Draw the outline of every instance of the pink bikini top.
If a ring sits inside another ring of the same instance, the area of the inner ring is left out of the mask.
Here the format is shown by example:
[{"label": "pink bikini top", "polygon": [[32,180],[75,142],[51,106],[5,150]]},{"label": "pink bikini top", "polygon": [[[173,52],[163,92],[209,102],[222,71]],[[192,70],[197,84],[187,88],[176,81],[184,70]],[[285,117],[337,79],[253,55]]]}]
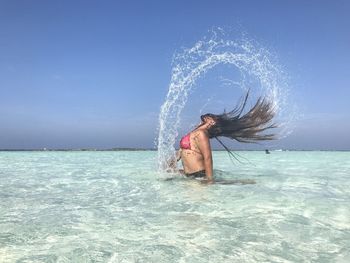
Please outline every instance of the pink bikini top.
[{"label": "pink bikini top", "polygon": [[201,152],[193,149],[191,149],[190,134],[192,133],[188,133],[188,134],[181,138],[180,143],[180,147],[181,149],[190,150],[195,152],[199,154],[203,154]]},{"label": "pink bikini top", "polygon": [[190,135],[190,133],[188,133],[188,134],[181,138],[180,143],[180,148],[185,149],[191,150]]},{"label": "pink bikini top", "polygon": [[180,144],[180,148],[184,150],[190,150],[195,152],[199,154],[203,154],[202,153],[196,150],[192,149],[191,148],[191,137],[190,139],[191,133],[189,133],[187,134],[183,137],[181,139]]}]

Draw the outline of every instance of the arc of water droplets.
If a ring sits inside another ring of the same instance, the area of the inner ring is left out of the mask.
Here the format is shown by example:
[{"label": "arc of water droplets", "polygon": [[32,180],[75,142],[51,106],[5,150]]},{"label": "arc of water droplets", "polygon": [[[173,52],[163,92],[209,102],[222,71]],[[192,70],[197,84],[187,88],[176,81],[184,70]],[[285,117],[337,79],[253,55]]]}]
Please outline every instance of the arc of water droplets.
[{"label": "arc of water droplets", "polygon": [[211,69],[219,64],[230,64],[235,66],[241,73],[244,78],[256,78],[260,83],[260,89],[264,92],[265,96],[273,102],[275,110],[278,112],[280,105],[280,94],[281,70],[274,64],[271,61],[269,52],[265,49],[255,47],[250,41],[244,40],[240,42],[236,42],[229,40],[217,39],[216,33],[214,38],[207,41],[203,40],[196,43],[193,48],[186,49],[174,56],[172,75],[167,95],[165,101],[161,107],[159,118],[159,132],[157,145],[158,151],[158,166],[160,171],[166,170],[168,161],[175,157],[175,142],[180,122],[180,115],[188,99],[189,92],[193,87],[197,79]]}]

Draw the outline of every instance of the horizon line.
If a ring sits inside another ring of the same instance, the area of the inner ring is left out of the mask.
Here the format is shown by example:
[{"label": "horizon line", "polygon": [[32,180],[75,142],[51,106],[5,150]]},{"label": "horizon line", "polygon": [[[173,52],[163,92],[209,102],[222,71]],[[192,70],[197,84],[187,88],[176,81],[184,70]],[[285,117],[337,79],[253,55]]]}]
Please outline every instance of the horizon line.
[{"label": "horizon line", "polygon": [[[159,149],[144,147],[146,148],[140,147],[115,147],[113,148],[35,148],[25,149],[21,148],[13,149],[3,148],[5,149],[0,149],[0,152],[21,151],[156,151]],[[233,151],[267,151],[265,150],[272,151],[334,151],[345,152],[350,151],[350,149],[293,149],[289,148],[270,149],[266,148],[264,149],[236,149]],[[212,149],[212,151],[227,151],[224,149]]]}]

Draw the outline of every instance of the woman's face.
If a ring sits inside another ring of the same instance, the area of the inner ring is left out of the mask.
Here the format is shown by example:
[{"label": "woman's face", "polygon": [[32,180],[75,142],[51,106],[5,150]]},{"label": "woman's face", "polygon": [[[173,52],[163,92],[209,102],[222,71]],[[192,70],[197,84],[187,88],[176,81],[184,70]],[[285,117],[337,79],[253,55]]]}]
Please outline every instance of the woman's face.
[{"label": "woman's face", "polygon": [[202,115],[201,118],[202,123],[209,123],[213,125],[215,124],[215,122],[214,118],[207,115]]}]

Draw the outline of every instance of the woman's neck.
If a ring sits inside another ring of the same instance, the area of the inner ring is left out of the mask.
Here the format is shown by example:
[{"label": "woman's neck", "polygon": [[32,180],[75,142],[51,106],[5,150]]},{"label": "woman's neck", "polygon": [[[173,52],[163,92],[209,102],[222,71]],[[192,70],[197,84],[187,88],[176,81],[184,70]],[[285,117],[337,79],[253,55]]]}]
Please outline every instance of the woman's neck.
[{"label": "woman's neck", "polygon": [[194,129],[194,131],[197,130],[207,130],[212,126],[208,123],[203,123],[199,125]]}]

